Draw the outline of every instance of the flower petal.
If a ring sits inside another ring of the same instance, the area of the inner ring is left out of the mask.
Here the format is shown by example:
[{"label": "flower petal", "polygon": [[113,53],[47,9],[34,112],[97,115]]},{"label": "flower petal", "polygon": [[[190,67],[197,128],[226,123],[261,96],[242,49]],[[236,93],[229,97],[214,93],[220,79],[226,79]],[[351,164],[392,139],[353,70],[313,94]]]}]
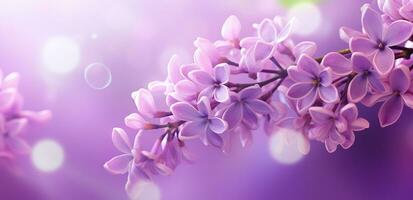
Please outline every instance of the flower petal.
[{"label": "flower petal", "polygon": [[374,68],[373,64],[371,63],[369,59],[362,54],[357,52],[353,54],[351,59],[353,68],[355,72],[360,73],[364,73],[365,71],[369,71]]},{"label": "flower petal", "polygon": [[288,77],[297,82],[312,82],[312,75],[307,72],[303,71],[304,70],[299,70],[297,66],[292,66],[287,69],[288,73]]},{"label": "flower petal", "polygon": [[31,148],[28,143],[24,140],[18,137],[14,137],[10,138],[7,138],[6,140],[8,148],[13,152],[19,154],[26,154],[30,152]]},{"label": "flower petal", "polygon": [[129,154],[131,151],[131,144],[128,136],[124,130],[120,128],[113,128],[112,133],[112,141],[115,147],[120,151],[126,154]]},{"label": "flower petal", "polygon": [[369,128],[369,123],[366,119],[362,118],[359,118],[357,119],[351,123],[351,128],[355,131],[361,131],[365,129]]},{"label": "flower petal", "polygon": [[401,44],[408,40],[411,36],[413,32],[413,24],[407,21],[403,20],[398,20],[396,21],[391,23],[385,31],[384,34],[384,42],[386,42],[388,46],[392,46]]},{"label": "flower petal", "polygon": [[402,98],[399,96],[392,96],[391,98],[384,102],[379,111],[379,118],[380,124],[382,127],[386,127],[395,123],[400,117],[402,113],[404,104]]},{"label": "flower petal", "polygon": [[205,133],[206,129],[207,129],[206,122],[202,121],[198,121],[194,122],[188,122],[184,124],[180,132],[179,137],[180,139],[185,140],[197,138],[203,133]]},{"label": "flower petal", "polygon": [[202,70],[193,70],[195,71],[191,71],[188,75],[190,78],[190,79],[199,84],[204,85],[211,85],[215,82],[211,75],[208,73]]},{"label": "flower petal", "polygon": [[239,93],[241,101],[242,100],[255,99],[259,97],[261,95],[261,91],[262,92],[260,87],[257,86],[259,85],[255,85],[244,89]]},{"label": "flower petal", "polygon": [[272,113],[272,109],[271,109],[270,105],[269,105],[265,102],[261,100],[255,99],[256,100],[251,100],[247,102],[246,101],[246,106],[247,106],[255,112],[256,112],[260,114],[268,114]]},{"label": "flower petal", "polygon": [[214,99],[218,102],[223,103],[221,102],[226,102],[229,98],[229,91],[228,87],[227,87],[223,85],[222,85],[218,87],[217,87],[214,92]]},{"label": "flower petal", "polygon": [[351,123],[357,119],[358,115],[358,110],[355,104],[351,103],[350,103],[346,105],[340,110],[340,115],[346,119],[349,123]]},{"label": "flower petal", "polygon": [[323,69],[319,75],[320,81],[320,83],[321,85],[326,87],[331,85],[332,81],[333,81],[332,78],[331,68],[327,68]]},{"label": "flower petal", "polygon": [[274,42],[277,37],[277,31],[276,29],[273,21],[269,19],[264,19],[260,24],[258,28],[258,36],[264,41],[269,43]]},{"label": "flower petal", "polygon": [[257,129],[258,127],[258,121],[257,114],[247,106],[244,106],[243,113],[243,122],[247,125],[253,130]]},{"label": "flower petal", "polygon": [[335,116],[333,112],[332,111],[322,107],[312,107],[309,109],[309,113],[312,118],[312,120],[318,124],[324,124],[331,123]]},{"label": "flower petal", "polygon": [[228,17],[224,23],[221,30],[221,34],[224,39],[233,41],[238,39],[241,31],[241,24],[239,20],[236,16],[232,15]]},{"label": "flower petal", "polygon": [[303,112],[307,109],[311,107],[315,102],[317,98],[317,91],[318,90],[314,89],[304,98],[299,100],[296,105],[298,112],[302,113]]},{"label": "flower petal", "polygon": [[206,138],[208,145],[211,145],[215,147],[220,149],[222,148],[224,143],[223,140],[220,135],[217,134],[211,131],[209,131],[208,133],[207,131]]},{"label": "flower petal", "polygon": [[371,55],[373,53],[377,50],[377,44],[371,40],[363,37],[358,37],[350,39],[350,50],[353,52],[359,52],[364,54],[367,56]]},{"label": "flower petal", "polygon": [[180,120],[188,121],[192,121],[198,119],[202,117],[200,113],[190,104],[186,102],[180,102],[173,104],[171,107],[171,111],[176,118]]},{"label": "flower petal", "polygon": [[373,71],[374,72],[370,72],[371,74],[368,78],[368,80],[370,87],[374,89],[375,91],[379,92],[383,92],[385,91],[385,87],[381,80],[380,81],[380,76],[377,72]]},{"label": "flower petal", "polygon": [[230,73],[230,69],[228,65],[229,64],[223,63],[225,64],[220,64],[218,65],[214,68],[215,72],[215,78],[219,83],[224,84],[228,82],[229,80]]},{"label": "flower petal", "polygon": [[223,115],[223,119],[228,123],[229,129],[231,129],[238,125],[238,124],[241,120],[243,117],[243,107],[241,103],[237,102],[233,103],[232,103],[224,113]]},{"label": "flower petal", "polygon": [[14,137],[20,134],[24,129],[27,125],[28,124],[28,120],[24,118],[20,118],[18,119],[14,119],[7,122],[5,126],[6,126],[6,130],[8,131],[9,136]]},{"label": "flower petal", "polygon": [[122,154],[124,155],[119,155],[106,162],[104,165],[104,168],[108,171],[114,174],[124,174],[128,172],[129,167],[130,163],[133,158],[134,157],[130,154]]},{"label": "flower petal", "polygon": [[297,67],[301,70],[305,71],[309,73],[314,77],[316,77],[319,75],[321,68],[319,64],[314,59],[309,56],[305,54],[303,54],[299,59],[297,63]]},{"label": "flower petal", "polygon": [[124,122],[127,127],[131,128],[136,130],[144,128],[144,126],[146,122],[138,113],[133,113],[124,118]]},{"label": "flower petal", "polygon": [[292,99],[302,99],[309,95],[309,94],[315,90],[315,87],[313,83],[303,83],[299,82],[294,84],[289,88],[287,92],[287,96]]},{"label": "flower petal", "polygon": [[332,52],[330,53],[329,53],[324,57],[322,61],[322,65],[326,67],[330,67],[334,73],[339,75],[344,76],[350,74],[352,70],[352,66],[350,60],[345,57],[341,54],[336,52]]},{"label": "flower petal", "polygon": [[377,41],[382,40],[383,30],[383,23],[380,14],[373,10],[373,9],[369,7],[365,9],[363,14],[362,17],[362,22],[363,28],[372,40]]},{"label": "flower petal", "polygon": [[329,85],[331,86],[323,87],[319,87],[319,93],[321,100],[322,100],[327,103],[332,103],[336,102],[339,98],[337,88],[333,85]]},{"label": "flower petal", "polygon": [[13,105],[17,97],[17,91],[18,90],[14,89],[9,88],[11,89],[6,89],[0,92],[0,111],[5,111],[11,108]]},{"label": "flower petal", "polygon": [[368,79],[363,76],[362,74],[357,74],[351,81],[348,88],[347,95],[350,102],[358,102],[362,100],[366,95],[367,93]]},{"label": "flower petal", "polygon": [[228,126],[227,122],[217,117],[212,117],[214,118],[209,119],[209,129],[213,131],[215,133],[219,134],[223,133],[227,130]]},{"label": "flower petal", "polygon": [[409,88],[411,83],[410,73],[409,69],[405,66],[401,66],[396,68],[391,72],[389,79],[390,86],[393,90],[402,93],[400,94],[404,94]]},{"label": "flower petal", "polygon": [[388,47],[387,47],[383,49],[385,50],[378,50],[373,59],[374,63],[375,67],[376,65],[376,69],[381,75],[388,74],[392,69],[394,64],[395,58],[394,52]]}]

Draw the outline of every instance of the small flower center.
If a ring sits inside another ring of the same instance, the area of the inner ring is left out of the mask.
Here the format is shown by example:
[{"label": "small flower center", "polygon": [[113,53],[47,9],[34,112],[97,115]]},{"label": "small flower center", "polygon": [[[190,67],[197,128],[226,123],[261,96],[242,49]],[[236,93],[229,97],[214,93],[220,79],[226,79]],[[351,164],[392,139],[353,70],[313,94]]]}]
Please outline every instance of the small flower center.
[{"label": "small flower center", "polygon": [[319,77],[317,77],[313,79],[313,84],[316,86],[314,87],[319,87],[321,84],[321,78]]},{"label": "small flower center", "polygon": [[369,70],[365,70],[362,75],[365,79],[367,77],[370,76],[371,72]]},{"label": "small flower center", "polygon": [[382,51],[383,50],[385,49],[386,45],[384,42],[380,41],[379,40],[377,47],[378,49]]}]

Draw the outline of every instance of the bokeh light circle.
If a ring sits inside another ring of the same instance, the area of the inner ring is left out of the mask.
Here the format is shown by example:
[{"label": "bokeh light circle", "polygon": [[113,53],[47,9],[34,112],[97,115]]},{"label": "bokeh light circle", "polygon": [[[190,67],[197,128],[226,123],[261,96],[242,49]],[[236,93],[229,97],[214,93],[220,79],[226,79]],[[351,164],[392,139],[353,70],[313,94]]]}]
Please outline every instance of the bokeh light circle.
[{"label": "bokeh light circle", "polygon": [[314,33],[320,26],[322,21],[322,17],[320,9],[314,4],[310,3],[301,3],[296,5],[295,5],[289,10],[288,15],[290,19],[294,19],[293,29],[292,32],[299,35],[308,35]]},{"label": "bokeh light circle", "polygon": [[112,75],[110,69],[105,65],[101,63],[93,63],[91,64],[85,68],[84,73],[84,77],[86,82],[90,87],[94,89],[101,90],[107,88],[111,83],[112,79]]},{"label": "bokeh light circle", "polygon": [[302,159],[304,155],[299,149],[299,145],[303,144],[305,139],[303,135],[293,130],[287,129],[281,129],[276,133],[272,134],[269,140],[269,150],[271,155],[273,159],[282,164],[290,165],[296,163]]},{"label": "bokeh light circle", "polygon": [[80,59],[80,49],[78,44],[73,40],[69,38],[61,36],[57,36],[59,37],[54,37],[49,39],[45,44],[43,50],[43,63],[47,70],[54,73],[59,74],[65,74],[71,71],[77,67],[79,63]]},{"label": "bokeh light circle", "polygon": [[161,193],[160,189],[156,184],[151,181],[144,181],[142,180],[137,183],[136,183],[132,189],[129,193],[129,195],[130,199],[135,200],[160,200],[161,198]]},{"label": "bokeh light circle", "polygon": [[32,155],[31,153],[31,159],[35,167],[39,170],[45,172],[51,172],[55,171],[61,167],[64,161],[64,151],[61,145],[55,141],[49,139],[45,139],[40,141],[33,147]]}]

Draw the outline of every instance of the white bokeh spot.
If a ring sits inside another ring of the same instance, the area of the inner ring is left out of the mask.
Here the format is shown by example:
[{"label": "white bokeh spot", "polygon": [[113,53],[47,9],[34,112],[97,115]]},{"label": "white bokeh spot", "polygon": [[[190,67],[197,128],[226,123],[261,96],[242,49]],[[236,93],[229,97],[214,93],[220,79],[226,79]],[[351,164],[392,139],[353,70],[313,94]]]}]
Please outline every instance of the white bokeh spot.
[{"label": "white bokeh spot", "polygon": [[69,38],[61,36],[53,37],[48,40],[45,44],[43,49],[43,53],[42,55],[44,67],[50,72],[58,74],[65,74],[72,71],[78,66],[80,59],[80,48],[78,44],[73,40]]},{"label": "white bokeh spot", "polygon": [[39,170],[45,172],[51,172],[55,171],[61,167],[64,161],[64,151],[61,145],[55,141],[49,139],[45,139],[40,141],[33,147],[32,155],[31,153],[31,159],[35,167]]},{"label": "white bokeh spot", "polygon": [[320,26],[322,21],[322,17],[320,9],[314,4],[312,3],[299,3],[291,8],[288,13],[288,15],[290,19],[294,18],[295,19],[292,31],[294,34],[303,35],[308,35],[313,33],[318,30]]},{"label": "white bokeh spot", "polygon": [[289,165],[294,164],[301,160],[305,154],[302,149],[306,149],[307,142],[303,135],[293,130],[287,129],[281,129],[276,133],[272,134],[269,140],[269,150],[272,157],[274,159],[279,163]]},{"label": "white bokeh spot", "polygon": [[138,181],[133,187],[129,193],[129,196],[131,200],[160,200],[161,198],[161,193],[160,189],[156,184],[151,181]]}]

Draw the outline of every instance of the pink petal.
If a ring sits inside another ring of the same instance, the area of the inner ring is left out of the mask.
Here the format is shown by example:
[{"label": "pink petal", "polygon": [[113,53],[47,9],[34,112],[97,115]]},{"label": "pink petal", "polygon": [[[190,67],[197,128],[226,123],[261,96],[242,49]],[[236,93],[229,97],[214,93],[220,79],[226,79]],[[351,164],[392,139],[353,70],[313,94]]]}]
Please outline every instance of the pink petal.
[{"label": "pink petal", "polygon": [[305,42],[301,42],[294,47],[293,52],[294,56],[296,57],[300,57],[300,55],[304,54],[312,56],[313,55],[314,55],[317,49],[317,47],[316,43],[308,41],[303,41]]},{"label": "pink petal", "polygon": [[321,85],[326,87],[331,85],[333,80],[332,81],[332,77],[331,68],[327,68],[323,69],[319,75],[319,77],[321,80],[320,85],[321,83]]},{"label": "pink petal", "polygon": [[211,60],[206,52],[198,48],[195,52],[194,55],[195,63],[205,71],[209,73],[213,72],[212,71],[212,65]]},{"label": "pink petal", "polygon": [[357,53],[357,52],[353,54],[351,59],[353,68],[355,72],[360,73],[365,73],[363,72],[369,71],[375,67],[373,65],[367,57],[360,53]]},{"label": "pink petal", "polygon": [[198,88],[192,81],[186,80],[182,80],[175,84],[175,85],[174,89],[179,96],[183,97],[187,97],[195,95],[198,90]]},{"label": "pink petal", "polygon": [[369,128],[369,123],[366,119],[362,118],[359,118],[357,119],[351,123],[351,126],[353,130],[357,131],[361,131],[365,129]]},{"label": "pink petal", "polygon": [[176,83],[181,80],[183,79],[183,77],[180,72],[180,63],[181,63],[179,58],[177,55],[173,55],[170,59],[167,66],[168,72],[168,80],[172,82],[172,83]]},{"label": "pink petal", "polygon": [[350,103],[346,105],[340,110],[340,115],[346,119],[350,123],[356,120],[358,116],[358,110],[355,104],[351,103]]},{"label": "pink petal", "polygon": [[272,44],[266,43],[259,41],[258,41],[255,46],[254,49],[254,57],[255,61],[261,61],[266,60],[273,56],[273,53],[274,47]]},{"label": "pink petal", "polygon": [[387,47],[383,50],[378,50],[373,59],[374,61],[374,65],[376,66],[376,70],[382,75],[388,74],[392,69],[394,64],[395,58],[394,52],[388,47]]},{"label": "pink petal", "polygon": [[254,130],[258,128],[258,121],[257,114],[247,106],[244,106],[243,113],[243,122],[247,125],[252,129]]},{"label": "pink petal", "polygon": [[7,89],[0,92],[0,111],[5,111],[11,108],[13,105],[17,97],[17,93],[16,89]]},{"label": "pink petal", "polygon": [[138,113],[133,113],[124,118],[124,122],[127,127],[131,128],[136,130],[144,128],[144,126],[146,122]]},{"label": "pink petal", "polygon": [[43,123],[49,121],[52,117],[52,112],[49,110],[44,110],[42,111],[37,112],[29,111],[22,111],[20,114],[21,116],[26,118],[30,121],[32,121],[38,123]]},{"label": "pink petal", "polygon": [[10,88],[17,89],[18,86],[20,81],[20,75],[17,73],[12,73],[8,75],[4,78],[2,85],[1,83],[1,85],[2,89],[6,89]]},{"label": "pink petal", "polygon": [[367,89],[368,83],[367,78],[363,77],[363,74],[358,74],[351,80],[347,93],[348,98],[350,102],[358,102],[362,100],[366,95],[367,93]]},{"label": "pink petal", "polygon": [[220,149],[221,147],[222,149],[223,144],[223,140],[220,135],[217,134],[212,132],[208,132],[206,135],[206,137],[208,144]]},{"label": "pink petal", "polygon": [[19,118],[21,119],[14,119],[7,122],[5,126],[6,126],[6,129],[11,137],[14,137],[20,134],[24,129],[27,125],[28,124],[28,120],[24,118]]},{"label": "pink petal", "polygon": [[262,91],[260,87],[257,86],[259,85],[254,85],[256,86],[253,86],[243,89],[239,94],[241,100],[255,99],[259,97],[260,96]]},{"label": "pink petal", "polygon": [[357,38],[352,38],[350,41],[350,48],[352,52],[359,52],[364,54],[368,56],[372,54],[378,49],[376,47],[377,45],[378,44],[369,39],[361,37],[355,37]]},{"label": "pink petal", "polygon": [[124,174],[128,172],[129,166],[133,158],[132,155],[128,154],[122,154],[124,155],[119,155],[106,162],[104,165],[104,168],[108,171],[114,174]]},{"label": "pink petal", "polygon": [[114,128],[112,131],[112,141],[115,147],[120,151],[126,154],[129,154],[131,151],[131,144],[128,136],[124,130],[120,128]]},{"label": "pink petal", "polygon": [[16,137],[12,138],[9,138],[6,140],[8,148],[13,152],[19,154],[26,154],[30,152],[31,150],[31,148],[28,143],[24,140],[20,138]]},{"label": "pink petal", "polygon": [[197,109],[198,107],[199,112],[201,115],[201,117],[205,117],[209,115],[211,112],[211,107],[209,99],[206,97],[201,97],[197,104]]},{"label": "pink petal", "polygon": [[399,20],[392,23],[391,23],[384,33],[384,42],[387,42],[387,45],[390,46],[398,45],[405,42],[406,41],[410,38],[413,32],[413,24],[407,21],[403,20]]},{"label": "pink petal", "polygon": [[383,30],[383,23],[381,19],[381,16],[375,11],[371,8],[369,7],[365,9],[363,14],[362,17],[362,22],[363,28],[367,33],[372,40],[376,41],[380,41],[382,40]]},{"label": "pink petal", "polygon": [[151,116],[156,112],[155,103],[152,93],[149,90],[145,89],[141,88],[143,89],[139,89],[135,94],[136,95],[134,100],[135,102],[135,104],[139,112],[144,115],[149,117]]},{"label": "pink petal", "polygon": [[238,125],[241,120],[243,117],[243,107],[241,103],[236,102],[229,106],[227,110],[225,111],[223,115],[223,119],[228,123],[229,129],[231,129]]},{"label": "pink petal", "polygon": [[292,99],[302,99],[309,95],[309,94],[315,90],[314,85],[313,83],[303,83],[299,82],[294,84],[289,88],[287,92],[287,96]]},{"label": "pink petal", "polygon": [[224,39],[233,41],[238,39],[241,31],[241,24],[239,20],[236,16],[232,15],[231,16],[227,18],[223,25],[221,30],[221,34]]},{"label": "pink petal", "polygon": [[228,82],[229,80],[230,73],[230,69],[228,65],[229,64],[223,63],[225,64],[221,64],[217,65],[214,69],[215,71],[215,79],[220,83],[224,84]]},{"label": "pink petal", "polygon": [[268,19],[264,19],[261,23],[258,28],[258,36],[266,42],[270,43],[275,41],[275,40],[277,36],[277,31],[274,24],[272,20]]},{"label": "pink petal", "polygon": [[218,133],[219,134],[223,133],[227,130],[228,126],[227,122],[219,118],[215,117],[210,119],[209,120],[209,129],[213,131],[214,133]]},{"label": "pink petal", "polygon": [[386,127],[395,123],[400,117],[402,113],[404,104],[402,98],[399,96],[392,96],[391,98],[384,102],[379,111],[379,120],[382,127]]},{"label": "pink petal", "polygon": [[311,116],[313,121],[319,124],[322,124],[331,123],[335,116],[333,112],[322,107],[312,107],[309,109],[309,113]]},{"label": "pink petal", "polygon": [[288,73],[288,77],[297,82],[312,82],[312,75],[302,70],[299,70],[297,66],[292,66],[287,69]]},{"label": "pink petal", "polygon": [[256,100],[251,100],[246,103],[245,105],[252,109],[253,111],[258,113],[261,114],[268,114],[272,113],[272,110],[270,106],[265,102],[261,100],[255,99]]},{"label": "pink petal", "polygon": [[409,92],[404,94],[403,93],[402,97],[405,103],[409,108],[413,109],[413,94]]},{"label": "pink petal", "polygon": [[343,55],[336,52],[332,52],[330,53],[329,53],[323,58],[322,65],[326,67],[330,67],[334,73],[343,76],[350,74],[352,70],[352,66],[350,60],[343,56]]},{"label": "pink petal", "polygon": [[180,120],[188,121],[192,121],[198,119],[202,117],[198,111],[190,104],[185,102],[180,102],[173,104],[171,107],[171,111],[176,118]]},{"label": "pink petal", "polygon": [[210,74],[204,71],[200,70],[193,70],[195,71],[191,71],[188,75],[190,78],[192,80],[199,84],[204,85],[210,85],[214,84],[215,81]]},{"label": "pink petal", "polygon": [[391,72],[389,79],[389,82],[391,87],[394,91],[401,92],[399,93],[403,94],[409,89],[411,82],[410,73],[409,69],[405,66],[401,66],[396,68]]},{"label": "pink petal", "polygon": [[336,102],[339,98],[337,88],[333,85],[329,85],[331,86],[323,87],[324,86],[319,87],[319,93],[321,100],[322,100],[327,103],[332,103]]},{"label": "pink petal", "polygon": [[206,131],[207,128],[206,123],[199,121],[195,121],[197,122],[188,122],[184,124],[180,132],[179,137],[180,139],[185,140],[197,138]]},{"label": "pink petal", "polygon": [[314,59],[309,56],[305,54],[299,58],[299,59],[297,63],[298,69],[301,70],[305,71],[309,73],[313,76],[318,76],[321,70],[319,63],[317,63]]},{"label": "pink petal", "polygon": [[304,98],[299,100],[297,103],[296,107],[300,114],[301,113],[303,112],[314,104],[317,98],[317,93],[316,89],[314,89]]},{"label": "pink petal", "polygon": [[222,102],[226,102],[229,98],[229,91],[228,87],[224,86],[220,86],[216,88],[214,93],[214,97],[216,101],[222,103]]}]

